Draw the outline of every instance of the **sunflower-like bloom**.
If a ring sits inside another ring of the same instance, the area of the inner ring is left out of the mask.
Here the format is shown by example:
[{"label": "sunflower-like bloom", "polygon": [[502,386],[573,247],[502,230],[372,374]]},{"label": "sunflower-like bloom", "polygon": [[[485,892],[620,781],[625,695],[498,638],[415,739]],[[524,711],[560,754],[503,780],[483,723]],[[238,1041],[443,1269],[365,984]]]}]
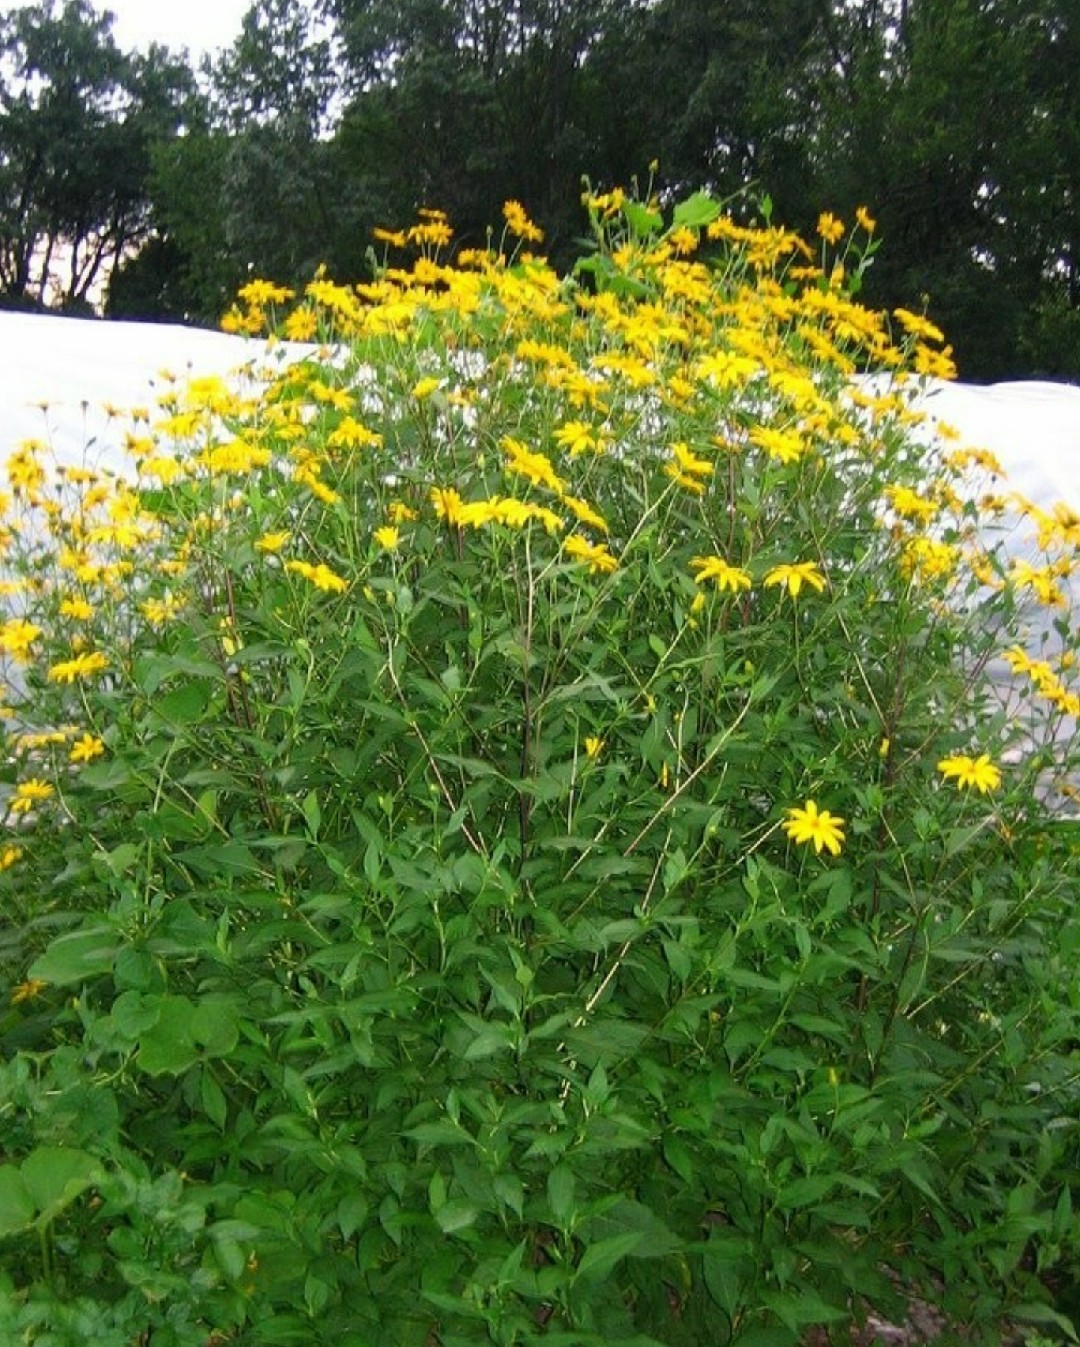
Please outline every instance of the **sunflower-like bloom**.
[{"label": "sunflower-like bloom", "polygon": [[752,578],[749,572],[742,568],[730,565],[724,558],[715,555],[691,558],[690,566],[695,572],[695,582],[701,585],[712,579],[721,591],[728,590],[736,594],[741,590],[749,590],[752,586]]},{"label": "sunflower-like bloom", "polygon": [[347,590],[348,584],[346,580],[339,576],[323,563],[315,565],[300,561],[288,561],[285,566],[286,570],[300,575],[318,588],[325,591],[340,592]]},{"label": "sunflower-like bloom", "polygon": [[799,844],[812,844],[818,854],[825,848],[834,856],[840,854],[845,837],[843,829],[844,819],[825,810],[819,810],[815,802],[810,798],[803,807],[789,808],[783,827],[789,838]]},{"label": "sunflower-like bloom", "polygon": [[804,584],[820,592],[825,588],[826,581],[816,563],[811,561],[791,564],[783,564],[773,568],[764,576],[764,583],[766,587],[778,586],[787,590],[792,599],[796,599]]},{"label": "sunflower-like bloom", "polygon": [[953,755],[940,760],[937,765],[938,769],[947,780],[955,780],[957,787],[961,789],[973,787],[983,794],[999,787],[1002,779],[999,769],[991,762],[988,754],[983,754],[976,758],[964,755]]},{"label": "sunflower-like bloom", "polygon": [[70,684],[78,680],[103,671],[108,668],[108,658],[98,651],[80,653],[73,660],[58,662],[49,668],[47,676],[49,681]]}]

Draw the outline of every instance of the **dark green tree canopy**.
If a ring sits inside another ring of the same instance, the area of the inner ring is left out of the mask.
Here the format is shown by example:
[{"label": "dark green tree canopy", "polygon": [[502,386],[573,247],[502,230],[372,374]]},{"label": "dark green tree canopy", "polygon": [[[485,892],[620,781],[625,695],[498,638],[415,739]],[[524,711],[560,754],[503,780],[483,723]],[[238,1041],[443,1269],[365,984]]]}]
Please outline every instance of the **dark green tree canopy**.
[{"label": "dark green tree canopy", "polygon": [[111,33],[111,16],[98,14],[86,0],[45,0],[40,4],[0,16],[0,55],[3,72],[0,95],[0,288],[8,302],[53,302],[65,307],[85,305],[119,259],[148,239],[150,227],[145,188],[153,143],[182,129],[185,103],[193,95],[194,80],[187,66],[156,47],[144,56],[120,51]]},{"label": "dark green tree canopy", "polygon": [[[668,196],[704,187],[747,204],[768,195],[780,220],[806,232],[825,209],[850,217],[859,204],[878,217],[883,244],[867,279],[867,301],[884,306],[925,302],[952,339],[962,373],[970,378],[1078,374],[1080,356],[1080,0],[320,0],[254,0],[233,46],[195,73],[159,49],[143,57],[121,52],[90,0],[43,1],[0,18],[0,292],[5,302],[83,303],[119,263],[109,311],[214,321],[237,284],[254,273],[302,284],[321,262],[342,278],[362,278],[373,225],[400,225],[426,204],[449,212],[460,244],[480,244],[505,199],[518,198],[545,229],[545,248],[557,263],[574,257],[583,222],[578,202],[583,174],[597,185],[627,184],[658,160],[657,189]],[[44,277],[62,255],[68,269],[51,290]]]}]

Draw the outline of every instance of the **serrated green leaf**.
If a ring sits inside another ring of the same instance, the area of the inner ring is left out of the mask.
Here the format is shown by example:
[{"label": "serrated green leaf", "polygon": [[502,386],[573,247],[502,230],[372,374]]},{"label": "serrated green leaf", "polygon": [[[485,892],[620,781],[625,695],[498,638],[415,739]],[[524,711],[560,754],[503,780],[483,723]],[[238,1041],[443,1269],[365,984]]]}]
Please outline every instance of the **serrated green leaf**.
[{"label": "serrated green leaf", "polygon": [[629,200],[623,203],[623,213],[626,220],[635,236],[640,239],[649,238],[658,232],[663,227],[663,216],[658,212],[650,209],[641,203]]},{"label": "serrated green leaf", "polygon": [[677,227],[702,228],[717,219],[722,211],[720,205],[704,191],[698,191],[675,206],[673,213],[673,224]]}]

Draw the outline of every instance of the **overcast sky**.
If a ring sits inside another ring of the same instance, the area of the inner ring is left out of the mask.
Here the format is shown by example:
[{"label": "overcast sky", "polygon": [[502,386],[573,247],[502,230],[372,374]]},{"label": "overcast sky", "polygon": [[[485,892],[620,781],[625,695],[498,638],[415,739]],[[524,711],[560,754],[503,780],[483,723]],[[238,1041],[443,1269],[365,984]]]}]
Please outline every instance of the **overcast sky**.
[{"label": "overcast sky", "polygon": [[[115,17],[113,35],[122,49],[138,48],[144,49],[155,41],[176,49],[187,47],[196,60],[204,51],[212,51],[229,45],[239,33],[242,19],[252,0],[91,0],[97,11],[111,10]],[[0,12],[24,7],[38,0],[0,0]]]}]

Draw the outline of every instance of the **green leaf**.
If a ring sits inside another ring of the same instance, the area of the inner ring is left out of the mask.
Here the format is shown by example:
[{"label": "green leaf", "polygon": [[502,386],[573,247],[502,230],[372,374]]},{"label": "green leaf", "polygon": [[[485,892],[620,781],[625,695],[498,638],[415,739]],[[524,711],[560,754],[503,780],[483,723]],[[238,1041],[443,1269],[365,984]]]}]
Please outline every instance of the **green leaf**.
[{"label": "green leaf", "polygon": [[316,791],[309,791],[304,799],[302,807],[304,816],[313,839],[318,839],[322,820],[322,813]]},{"label": "green leaf", "polygon": [[252,873],[260,870],[261,866],[247,845],[235,840],[227,840],[219,843],[190,848],[175,854],[175,860],[180,864],[186,866],[202,877],[213,879]]},{"label": "green leaf", "polygon": [[116,932],[109,926],[97,926],[63,935],[52,941],[48,948],[30,967],[29,976],[55,986],[62,986],[83,982],[111,971],[118,948]]},{"label": "green leaf", "polygon": [[574,1213],[575,1191],[575,1178],[571,1169],[566,1164],[558,1164],[550,1172],[547,1182],[548,1201],[554,1221],[561,1226],[569,1225]]},{"label": "green leaf", "polygon": [[744,1240],[712,1238],[702,1254],[702,1269],[705,1286],[710,1296],[721,1310],[733,1321],[743,1307],[742,1290],[746,1273],[746,1248]]},{"label": "green leaf", "polygon": [[236,1006],[230,998],[222,996],[206,997],[196,1005],[191,1017],[191,1034],[196,1044],[203,1048],[208,1056],[224,1056],[229,1054],[236,1045],[239,1038],[239,1029]]},{"label": "green leaf", "polygon": [[201,719],[212,699],[213,691],[211,684],[205,679],[187,682],[164,695],[154,698],[153,709],[155,714],[176,727],[191,724]]},{"label": "green leaf", "polygon": [[363,1226],[366,1220],[369,1206],[366,1196],[358,1189],[344,1194],[338,1202],[336,1213],[338,1223],[343,1239],[348,1240]]},{"label": "green leaf", "polygon": [[79,1197],[82,1193],[102,1176],[101,1164],[96,1157],[80,1149],[56,1147],[37,1147],[21,1164],[21,1175],[27,1191],[37,1207],[37,1223],[46,1224]]},{"label": "green leaf", "polygon": [[639,239],[647,238],[656,234],[663,227],[663,216],[658,212],[650,209],[641,203],[630,200],[624,202],[622,209],[624,216],[634,235]]},{"label": "green leaf", "polygon": [[698,191],[675,206],[673,213],[673,224],[677,227],[702,228],[717,219],[721,212],[721,206],[704,191]]},{"label": "green leaf", "polygon": [[1073,1343],[1080,1341],[1076,1326],[1072,1320],[1048,1305],[1041,1302],[1031,1302],[1009,1309],[1010,1317],[1021,1322],[1041,1324],[1052,1324],[1063,1332],[1068,1340]]},{"label": "green leaf", "polygon": [[851,1311],[844,1307],[830,1306],[808,1287],[800,1287],[777,1292],[763,1287],[759,1292],[761,1300],[787,1327],[796,1330],[812,1325],[818,1325],[848,1319]]},{"label": "green leaf", "polygon": [[464,1128],[448,1119],[419,1124],[406,1130],[401,1134],[425,1145],[458,1146],[475,1144],[474,1140]]},{"label": "green leaf", "polygon": [[243,1247],[232,1238],[214,1238],[213,1247],[218,1263],[227,1278],[234,1282],[238,1282],[242,1277],[246,1269],[247,1256]]},{"label": "green leaf", "polygon": [[35,1214],[35,1203],[28,1190],[19,1169],[13,1164],[0,1165],[0,1238],[27,1228],[32,1224]]},{"label": "green leaf", "polygon": [[776,1205],[780,1210],[791,1211],[813,1206],[830,1193],[837,1185],[836,1177],[829,1175],[813,1175],[796,1179],[782,1187],[777,1194]]},{"label": "green leaf", "polygon": [[223,1090],[211,1073],[210,1068],[204,1066],[200,1078],[200,1100],[204,1112],[217,1127],[224,1129],[227,1117],[227,1100]]},{"label": "green leaf", "polygon": [[465,1199],[455,1199],[445,1203],[435,1213],[435,1218],[443,1233],[450,1234],[474,1225],[481,1211],[475,1203]]},{"label": "green leaf", "polygon": [[493,1186],[496,1196],[520,1219],[522,1218],[525,1198],[524,1189],[521,1182],[516,1176],[508,1174],[500,1174],[495,1177]]},{"label": "green leaf", "polygon": [[96,852],[92,858],[94,867],[115,878],[120,878],[139,862],[143,854],[143,846],[125,841],[109,851]]},{"label": "green leaf", "polygon": [[787,1327],[782,1328],[774,1323],[755,1323],[744,1326],[731,1340],[730,1347],[791,1347],[798,1339],[797,1331]]},{"label": "green leaf", "polygon": [[674,1134],[669,1134],[663,1140],[662,1147],[665,1160],[672,1169],[683,1181],[688,1187],[693,1185],[696,1179],[692,1153],[684,1141]]},{"label": "green leaf", "polygon": [[607,1276],[621,1260],[630,1254],[641,1243],[642,1235],[637,1231],[630,1231],[607,1237],[589,1245],[578,1264],[575,1274],[576,1279],[592,1277],[599,1278]]},{"label": "green leaf", "polygon": [[188,998],[180,996],[163,996],[157,999],[158,1013],[155,1023],[140,1036],[137,1063],[142,1070],[151,1075],[181,1073],[199,1059],[193,1029],[194,1005]]}]

